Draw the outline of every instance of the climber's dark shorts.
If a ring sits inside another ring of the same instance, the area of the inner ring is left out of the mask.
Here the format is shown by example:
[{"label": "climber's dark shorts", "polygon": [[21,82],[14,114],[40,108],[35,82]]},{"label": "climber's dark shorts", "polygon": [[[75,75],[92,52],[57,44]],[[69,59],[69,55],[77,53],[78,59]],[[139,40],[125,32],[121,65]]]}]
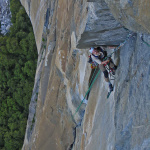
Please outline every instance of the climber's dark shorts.
[{"label": "climber's dark shorts", "polygon": [[[109,82],[108,72],[103,64],[100,64],[99,66],[100,70],[104,73],[104,77],[106,82]],[[114,66],[115,66],[113,62],[114,61],[110,61],[110,64],[109,64],[112,69]]]}]

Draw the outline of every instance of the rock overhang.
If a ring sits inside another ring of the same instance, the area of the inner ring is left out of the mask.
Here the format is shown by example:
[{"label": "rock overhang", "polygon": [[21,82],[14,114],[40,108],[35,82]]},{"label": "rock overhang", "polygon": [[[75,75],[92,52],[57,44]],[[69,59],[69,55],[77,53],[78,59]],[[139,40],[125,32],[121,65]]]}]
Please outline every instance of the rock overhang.
[{"label": "rock overhang", "polygon": [[110,11],[109,7],[107,5],[104,0],[103,1],[101,0],[100,2],[92,1],[88,1],[88,7],[87,20],[85,25],[85,29],[78,40],[78,42],[77,47],[82,49],[84,48],[88,48],[91,46],[111,45],[118,45],[125,40],[128,34],[129,34],[129,30],[128,30],[115,19]]}]

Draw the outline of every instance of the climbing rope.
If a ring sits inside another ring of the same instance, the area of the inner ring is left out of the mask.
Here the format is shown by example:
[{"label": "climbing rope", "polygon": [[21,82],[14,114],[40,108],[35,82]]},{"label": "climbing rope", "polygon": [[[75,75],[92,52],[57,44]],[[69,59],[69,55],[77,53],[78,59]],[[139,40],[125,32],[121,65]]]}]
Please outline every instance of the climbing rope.
[{"label": "climbing rope", "polygon": [[[74,118],[74,117],[78,111],[82,104],[85,99],[85,98],[91,89],[98,76],[100,72],[100,70],[99,70],[96,75],[90,86],[83,99],[78,107],[75,112],[72,116],[73,120]],[[96,69],[95,68],[95,70],[96,70]]]},{"label": "climbing rope", "polygon": [[98,67],[97,65],[96,68],[95,67],[94,72],[91,79],[89,83],[90,86],[92,82],[94,77]]}]

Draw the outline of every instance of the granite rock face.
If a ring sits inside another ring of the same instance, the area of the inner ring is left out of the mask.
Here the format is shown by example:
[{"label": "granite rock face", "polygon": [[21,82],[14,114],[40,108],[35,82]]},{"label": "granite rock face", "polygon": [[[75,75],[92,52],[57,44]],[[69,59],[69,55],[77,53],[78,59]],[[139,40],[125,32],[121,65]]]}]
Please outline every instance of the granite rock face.
[{"label": "granite rock face", "polygon": [[[144,1],[140,0],[105,0],[105,1],[108,5],[108,8],[109,6],[111,12],[116,19],[124,26],[129,29],[135,32],[144,33],[150,33],[150,11],[149,6],[150,8],[150,2],[145,0]],[[104,1],[104,0],[88,0],[86,1],[100,3]]]},{"label": "granite rock face", "polygon": [[1,34],[5,35],[9,30],[9,29],[11,25],[11,14],[9,4],[9,0],[1,0],[0,3],[0,20],[1,26],[0,31],[1,29]]},{"label": "granite rock face", "polygon": [[88,9],[88,14],[87,21],[86,23],[84,32],[81,34],[81,38],[79,40],[78,38],[78,43],[77,47],[80,48],[88,48],[91,46],[110,45],[118,45],[125,40],[126,36],[130,33],[115,19],[110,11],[110,10],[104,0],[99,3],[97,2],[89,2]]},{"label": "granite rock face", "polygon": [[[50,149],[57,150],[142,150],[149,149],[150,137],[150,111],[149,106],[150,92],[150,54],[149,49],[150,39],[150,35],[146,34],[134,34],[131,38],[126,41],[127,36],[131,33],[128,29],[134,28],[138,33],[140,28],[129,27],[121,25],[113,16],[110,12],[116,11],[111,8],[111,11],[104,0],[91,0],[87,2],[86,0],[68,0],[64,1],[60,0],[21,0],[31,20],[33,27],[39,55],[34,88],[29,110],[29,114],[23,148],[23,150],[48,150]],[[88,102],[81,103],[84,97],[87,92],[92,75],[90,65],[88,62],[88,49],[92,46],[99,46],[104,45],[109,53],[113,52],[113,47],[108,47],[118,45],[126,40],[123,47],[113,55],[114,62],[118,65],[114,81],[110,81],[114,84],[114,90],[108,99],[106,98],[108,91],[108,85],[104,80],[103,73],[100,72],[88,96]],[[124,1],[121,2],[123,6]]]},{"label": "granite rock face", "polygon": [[[74,150],[80,149],[83,150],[92,150],[90,149],[99,150],[142,150],[146,149],[147,150],[150,148],[149,142],[150,134],[149,130],[150,126],[150,115],[149,104],[150,94],[149,92],[150,88],[149,84],[150,80],[150,76],[149,69],[150,63],[149,59],[150,59],[149,47],[142,41],[140,36],[136,35],[129,40],[120,50],[120,61],[116,75],[116,79],[114,83],[114,91],[108,99],[106,98],[108,85],[104,81],[102,77],[99,77],[96,83],[91,90],[87,105],[83,122],[81,126],[78,130],[83,130],[78,133],[78,138],[74,146]],[[145,35],[145,40],[150,38],[150,35]]]},{"label": "granite rock face", "polygon": [[[116,150],[123,150],[128,149],[139,150],[150,149],[150,133],[149,129],[150,125],[150,111],[149,107],[150,93],[149,94],[150,86],[150,58],[149,47],[142,41],[140,36],[138,35],[133,38],[124,46],[120,52],[120,69],[121,75],[117,74],[117,78],[115,96],[115,133],[116,137],[115,146]],[[149,39],[150,37],[149,35],[144,35],[145,40]],[[125,52],[128,48],[128,53]]]},{"label": "granite rock face", "polygon": [[[150,11],[149,6],[150,8],[150,2],[145,0],[144,1],[140,0],[108,0],[104,0],[106,1],[108,5],[111,10],[111,11],[116,19],[118,20],[125,26],[129,29],[136,32],[145,33],[150,33]],[[102,0],[98,0],[96,1],[100,1]]]}]

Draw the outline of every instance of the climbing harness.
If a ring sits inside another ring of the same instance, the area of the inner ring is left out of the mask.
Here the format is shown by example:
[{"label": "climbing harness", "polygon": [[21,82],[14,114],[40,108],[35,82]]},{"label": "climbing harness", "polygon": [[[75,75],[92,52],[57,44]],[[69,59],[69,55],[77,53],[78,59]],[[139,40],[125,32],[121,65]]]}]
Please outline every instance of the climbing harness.
[{"label": "climbing harness", "polygon": [[97,67],[98,66],[93,63],[91,63],[91,69],[96,69]]},{"label": "climbing harness", "polygon": [[[88,89],[83,99],[80,104],[77,108],[74,114],[73,113],[72,118],[74,121],[74,117],[79,110],[82,104],[85,99],[86,95],[87,96],[91,89],[98,76],[100,72],[100,69],[95,76],[94,80],[93,78],[96,71],[96,68],[99,66],[97,66],[94,68],[95,70],[91,79],[90,87]],[[114,49],[114,50],[109,56],[105,57],[104,61],[105,59],[106,61],[108,57],[109,59],[112,55],[114,53],[120,49],[121,47],[125,45],[125,43],[136,33],[131,34],[130,32],[129,34],[124,42],[119,45],[119,46]],[[107,98],[108,99],[112,91],[110,91],[109,93],[108,91]],[[112,73],[112,68],[108,68],[109,72]]]},{"label": "climbing harness", "polygon": [[91,69],[95,69],[99,66],[98,65],[96,62],[92,61],[91,54],[89,57],[89,61],[88,61],[91,65]]},{"label": "climbing harness", "polygon": [[92,62],[91,65],[91,69],[96,69],[98,66],[99,65],[94,62]]}]

